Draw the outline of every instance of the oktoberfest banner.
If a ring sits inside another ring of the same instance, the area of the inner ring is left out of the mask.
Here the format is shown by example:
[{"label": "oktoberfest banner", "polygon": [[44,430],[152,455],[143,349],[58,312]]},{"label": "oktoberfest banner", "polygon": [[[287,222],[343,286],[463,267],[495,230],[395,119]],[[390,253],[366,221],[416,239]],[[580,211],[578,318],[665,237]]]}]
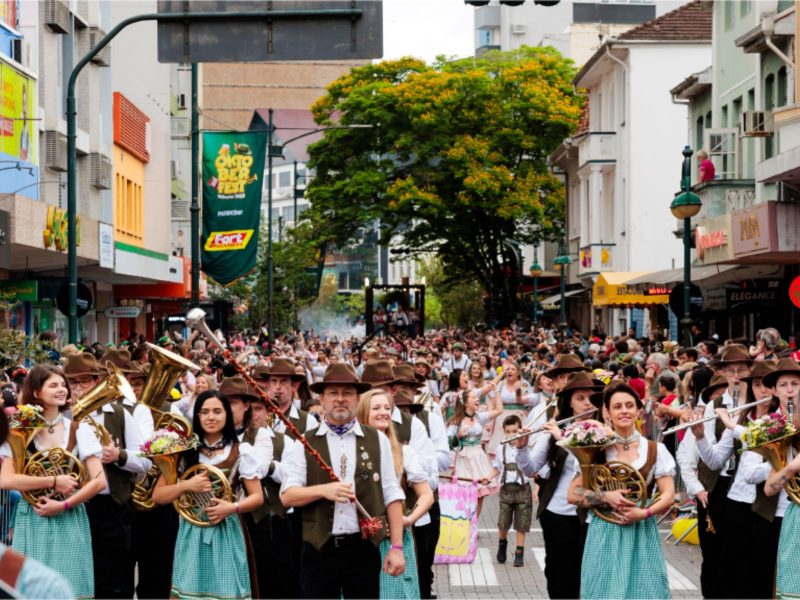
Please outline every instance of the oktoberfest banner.
[{"label": "oktoberfest banner", "polygon": [[202,172],[203,188],[201,253],[202,269],[209,277],[222,286],[228,286],[254,269],[256,264],[262,193],[262,183],[259,175],[263,173],[266,153],[266,132],[232,132],[203,132],[202,137]]}]

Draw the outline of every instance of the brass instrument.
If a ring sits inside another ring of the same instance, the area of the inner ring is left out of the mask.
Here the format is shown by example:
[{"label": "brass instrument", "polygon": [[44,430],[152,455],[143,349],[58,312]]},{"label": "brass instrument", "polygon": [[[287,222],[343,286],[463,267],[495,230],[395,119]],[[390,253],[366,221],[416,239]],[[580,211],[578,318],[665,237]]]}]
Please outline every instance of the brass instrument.
[{"label": "brass instrument", "polygon": [[[76,480],[80,489],[88,480],[88,474],[82,462],[73,454],[59,447],[55,447],[36,452],[27,460],[22,474],[31,476],[48,477],[67,475]],[[33,506],[43,497],[47,497],[57,500],[67,500],[53,488],[47,488],[20,492],[23,498]]]},{"label": "brass instrument", "polygon": [[[525,437],[534,435],[543,431],[546,429],[546,424],[529,431],[516,434],[501,441],[500,444],[506,444]],[[555,425],[559,426],[568,424],[580,418],[594,414],[598,410],[597,408],[554,422]]]},{"label": "brass instrument", "polygon": [[[617,491],[624,489],[629,490],[626,497],[640,508],[644,508],[648,500],[648,494],[647,483],[639,471],[626,463],[619,461],[612,461],[602,464],[596,463],[597,454],[608,446],[591,446],[587,447],[566,447],[576,458],[579,462],[583,479],[583,487],[599,492]],[[608,522],[619,524],[624,524],[617,520],[610,508],[594,506],[592,510],[596,516]]]},{"label": "brass instrument", "polygon": [[90,415],[99,410],[104,406],[122,397],[132,402],[136,401],[135,393],[125,377],[116,365],[108,361],[106,365],[108,375],[104,380],[75,402],[72,409],[73,419],[78,422],[88,419],[88,424],[93,430],[103,446],[108,446],[112,440],[108,431],[103,425],[96,422]]},{"label": "brass instrument", "polygon": [[[662,436],[664,436],[690,428],[695,425],[716,420],[720,416],[715,413],[714,415],[708,416],[673,427],[662,432]],[[728,411],[729,416],[737,414],[748,409],[767,402],[769,402],[773,399],[772,398],[766,398],[739,406]]]},{"label": "brass instrument", "polygon": [[[798,434],[790,434],[760,445],[747,448],[749,450],[755,452],[763,457],[767,460],[774,470],[778,471],[784,468],[789,460],[789,455],[793,442]],[[787,483],[785,487],[789,499],[795,504],[800,505],[800,475],[796,474]]]},{"label": "brass instrument", "polygon": [[427,389],[420,394],[415,396],[413,400],[414,404],[421,404],[426,411],[430,412],[433,408],[434,402],[432,393]]},{"label": "brass instrument", "polygon": [[[164,400],[170,401],[169,392],[181,376],[188,370],[199,370],[198,366],[179,355],[155,345],[148,343],[148,347],[151,352],[151,369],[142,391],[140,402],[149,408],[153,416],[155,429],[171,429],[183,435],[191,435],[192,430],[191,423],[184,417],[173,413],[160,410]],[[132,494],[133,503],[138,511],[152,510],[156,506],[152,500],[152,494],[160,474],[164,472],[157,463],[161,456],[151,457],[153,464],[148,472],[135,483]]]}]

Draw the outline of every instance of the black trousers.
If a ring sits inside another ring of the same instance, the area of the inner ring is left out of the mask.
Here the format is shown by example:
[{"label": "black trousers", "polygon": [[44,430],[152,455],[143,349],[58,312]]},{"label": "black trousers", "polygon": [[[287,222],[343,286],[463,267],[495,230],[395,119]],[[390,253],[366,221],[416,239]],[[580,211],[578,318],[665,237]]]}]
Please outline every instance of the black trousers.
[{"label": "black trousers", "polygon": [[721,515],[715,522],[715,527],[718,521],[721,529],[717,529],[721,541],[720,558],[720,569],[727,575],[722,583],[725,597],[730,598],[758,598],[754,594],[753,588],[754,581],[752,569],[752,563],[753,557],[747,549],[758,549],[757,553],[762,553],[763,549],[753,544],[753,524],[755,515],[752,511],[751,504],[732,500],[726,497],[720,504],[720,509],[716,512]]},{"label": "black trousers", "polygon": [[156,599],[169,597],[175,544],[179,525],[179,516],[171,504],[164,506],[157,506],[150,511],[134,513],[132,530],[133,562],[138,565],[138,582],[136,586],[137,598]]},{"label": "black trousers", "polygon": [[547,582],[548,597],[555,599],[567,598],[572,599],[580,597],[581,569],[582,558],[588,527],[576,516],[565,516],[556,514],[545,509],[539,518],[542,528],[546,554],[545,559],[545,574]]},{"label": "black trousers", "polygon": [[433,564],[435,556],[435,550],[439,540],[441,514],[439,504],[437,500],[428,512],[432,522],[427,525],[412,528],[415,544],[420,592],[420,597],[424,600],[431,599],[433,579]]},{"label": "black trousers", "polygon": [[302,558],[302,584],[304,598],[316,598],[337,600],[343,599],[373,599],[379,597],[379,573],[382,568],[379,549],[368,540],[362,540],[360,532],[346,536],[331,537],[319,552],[308,543],[304,544]]},{"label": "black trousers", "polygon": [[280,598],[298,598],[300,594],[300,584],[299,571],[296,567],[297,562],[292,543],[292,525],[289,517],[268,516],[257,523],[253,522],[252,513],[245,516],[248,521],[247,525],[253,549],[258,583],[259,597],[267,599]]},{"label": "black trousers", "polygon": [[94,570],[95,598],[133,598],[134,590],[134,573],[132,555],[132,530],[133,508],[130,502],[125,506],[120,506],[108,495],[97,495],[85,504],[91,532]]},{"label": "black trousers", "polygon": [[782,522],[782,517],[777,517],[771,522],[758,515],[754,515],[753,522],[753,546],[755,550],[750,558],[754,561],[749,569],[753,579],[752,598],[773,598],[774,594],[777,560],[777,554]]},{"label": "black trousers", "polygon": [[[704,598],[726,598],[725,581],[727,576],[724,571],[722,561],[722,541],[727,522],[725,516],[724,504],[731,481],[730,477],[719,477],[715,486],[708,498],[708,507],[704,508],[701,503],[697,501],[698,519],[698,529],[702,558],[700,578],[702,594]],[[715,533],[707,532],[707,517],[711,518]]]}]

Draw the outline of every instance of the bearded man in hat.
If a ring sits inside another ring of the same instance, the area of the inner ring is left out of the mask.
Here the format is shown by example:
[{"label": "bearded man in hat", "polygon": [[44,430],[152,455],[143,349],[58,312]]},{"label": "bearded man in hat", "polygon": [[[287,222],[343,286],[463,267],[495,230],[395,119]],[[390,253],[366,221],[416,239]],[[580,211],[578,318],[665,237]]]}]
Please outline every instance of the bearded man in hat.
[{"label": "bearded man in hat", "polygon": [[[95,596],[101,598],[132,598],[134,593],[134,568],[131,539],[134,510],[131,495],[136,477],[147,472],[151,465],[150,461],[137,455],[144,439],[131,414],[119,404],[113,402],[107,404],[90,416],[107,430],[111,440],[101,440],[103,447],[102,457],[107,483],[106,489],[85,504],[92,537],[92,545],[95,579]],[[80,353],[68,357],[64,370],[74,395],[81,399],[102,382],[100,367],[92,354]]]},{"label": "bearded man in hat", "polygon": [[[306,378],[296,372],[294,363],[289,358],[275,358],[270,367],[260,366],[255,369],[253,376],[258,386],[275,400],[284,414],[300,432],[304,433],[318,426],[316,418],[312,415],[296,406],[294,402],[300,383]],[[295,435],[291,431],[287,431],[285,424],[276,418],[273,424],[273,430],[295,439]]]},{"label": "bearded man in hat", "polygon": [[[388,438],[373,428],[356,422],[356,411],[359,395],[370,388],[369,384],[359,382],[351,366],[338,363],[327,369],[322,380],[311,385],[312,392],[319,393],[325,416],[319,427],[307,434],[309,442],[333,468],[340,480],[334,483],[313,459],[307,461],[307,454],[302,446],[296,445],[289,458],[280,497],[285,506],[303,507],[303,560],[302,584],[304,596],[310,598],[378,598],[380,593],[379,578],[381,570],[391,576],[401,575],[405,569],[403,550],[403,494],[394,471],[391,447]],[[354,503],[356,498],[372,517],[380,518],[389,525],[368,539],[363,539],[359,524],[359,514]],[[388,533],[392,545],[382,566],[378,544]]]},{"label": "bearded man in hat", "polygon": [[571,373],[589,370],[577,355],[570,353],[558,355],[555,365],[544,374],[553,381],[554,394],[558,394],[564,388]]}]

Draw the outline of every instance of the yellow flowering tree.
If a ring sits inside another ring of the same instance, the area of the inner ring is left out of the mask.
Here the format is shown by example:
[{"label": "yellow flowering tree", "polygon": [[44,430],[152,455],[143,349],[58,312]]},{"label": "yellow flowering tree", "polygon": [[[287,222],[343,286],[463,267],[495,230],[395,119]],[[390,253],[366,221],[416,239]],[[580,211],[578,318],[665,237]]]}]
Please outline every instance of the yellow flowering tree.
[{"label": "yellow flowering tree", "polygon": [[518,311],[517,298],[520,268],[514,244],[554,236],[555,221],[563,220],[564,196],[561,183],[548,171],[547,156],[576,128],[582,103],[570,83],[575,67],[552,48],[523,48],[513,51],[448,62],[442,59],[430,66],[410,57],[356,68],[329,85],[327,94],[312,107],[320,125],[371,124],[372,128],[328,130],[323,139],[310,147],[310,165],[317,173],[307,192],[313,207],[303,215],[310,223],[320,250],[347,244],[363,226],[378,223],[383,244],[391,241],[396,258],[438,253],[449,279],[480,283],[499,321],[509,320]]}]

